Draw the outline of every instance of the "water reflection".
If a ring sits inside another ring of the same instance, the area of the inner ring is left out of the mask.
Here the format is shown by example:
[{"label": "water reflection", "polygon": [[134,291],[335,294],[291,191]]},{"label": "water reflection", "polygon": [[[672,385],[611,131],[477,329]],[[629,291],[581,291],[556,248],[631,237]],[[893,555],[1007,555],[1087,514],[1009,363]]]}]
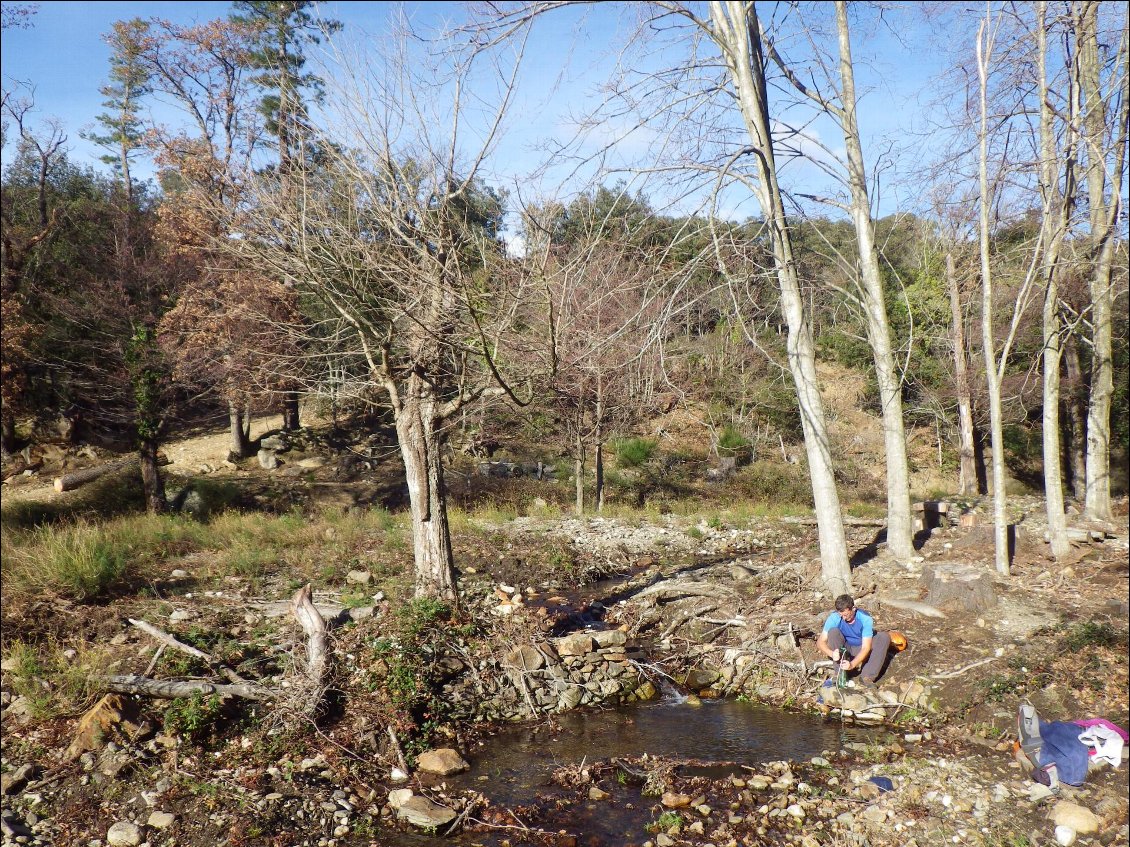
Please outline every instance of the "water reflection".
[{"label": "water reflection", "polygon": [[555,718],[553,722],[506,730],[486,742],[486,746],[468,757],[473,769],[456,781],[456,785],[472,785],[492,797],[496,803],[509,804],[527,802],[540,787],[547,785],[554,767],[617,757],[639,756],[644,753],[664,757],[756,765],[765,761],[807,759],[851,741],[866,741],[874,737],[877,730],[851,727],[841,730],[840,724],[744,702],[726,700],[704,702],[698,707],[670,701],[602,712],[571,712]]}]

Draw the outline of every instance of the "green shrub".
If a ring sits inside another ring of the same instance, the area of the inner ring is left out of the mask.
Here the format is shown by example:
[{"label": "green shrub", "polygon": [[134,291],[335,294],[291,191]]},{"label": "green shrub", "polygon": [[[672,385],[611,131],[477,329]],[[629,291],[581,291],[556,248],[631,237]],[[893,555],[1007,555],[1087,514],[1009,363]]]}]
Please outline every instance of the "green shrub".
[{"label": "green shrub", "polygon": [[1117,631],[1109,623],[1092,620],[1076,624],[1069,629],[1061,640],[1062,648],[1072,652],[1078,652],[1095,647],[1125,647],[1127,642],[1127,636]]},{"label": "green shrub", "polygon": [[191,741],[199,741],[213,733],[222,710],[222,700],[216,693],[206,697],[199,692],[194,692],[190,697],[176,699],[164,712],[164,727],[167,734],[184,738]]},{"label": "green shrub", "polygon": [[718,452],[720,456],[733,456],[743,460],[750,458],[752,453],[750,441],[736,428],[732,425],[726,425],[718,438]]},{"label": "green shrub", "polygon": [[641,466],[652,457],[657,447],[657,440],[648,438],[628,438],[615,441],[613,444],[618,466],[622,468],[632,468]]}]

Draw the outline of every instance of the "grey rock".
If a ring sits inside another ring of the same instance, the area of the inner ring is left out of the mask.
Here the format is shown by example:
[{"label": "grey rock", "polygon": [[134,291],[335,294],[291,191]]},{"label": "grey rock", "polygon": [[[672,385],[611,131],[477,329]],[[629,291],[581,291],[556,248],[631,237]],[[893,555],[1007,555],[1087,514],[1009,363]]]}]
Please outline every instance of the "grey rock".
[{"label": "grey rock", "polygon": [[451,809],[437,804],[421,796],[412,796],[396,809],[397,817],[405,820],[417,827],[428,829],[440,827],[450,823],[456,817],[456,813]]},{"label": "grey rock", "polygon": [[124,821],[118,821],[109,828],[106,838],[108,843],[112,847],[136,847],[142,842],[142,835],[138,826],[132,822]]},{"label": "grey rock", "polygon": [[570,656],[583,656],[593,651],[594,639],[590,633],[584,632],[572,634],[558,639],[553,643],[558,654],[563,657]]},{"label": "grey rock", "polygon": [[275,453],[270,450],[262,449],[258,452],[257,457],[260,467],[265,470],[276,470],[279,466],[279,461]]},{"label": "grey rock", "polygon": [[591,633],[592,637],[601,648],[618,647],[627,643],[627,635],[623,631],[616,629],[612,630],[604,630]]},{"label": "grey rock", "polygon": [[529,645],[522,645],[509,652],[504,659],[504,666],[529,672],[538,670],[545,666],[545,657],[536,649]]},{"label": "grey rock", "polygon": [[147,821],[147,826],[157,829],[166,829],[174,823],[175,817],[173,814],[161,811],[153,811],[150,815]]}]

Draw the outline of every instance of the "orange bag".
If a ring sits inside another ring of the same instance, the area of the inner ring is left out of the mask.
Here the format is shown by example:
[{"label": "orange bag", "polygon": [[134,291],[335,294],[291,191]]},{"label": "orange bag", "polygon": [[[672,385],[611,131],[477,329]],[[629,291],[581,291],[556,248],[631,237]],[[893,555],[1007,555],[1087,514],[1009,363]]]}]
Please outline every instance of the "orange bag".
[{"label": "orange bag", "polygon": [[908,645],[908,641],[903,633],[896,631],[890,631],[889,634],[891,641],[891,649],[895,652],[901,652],[906,649]]}]

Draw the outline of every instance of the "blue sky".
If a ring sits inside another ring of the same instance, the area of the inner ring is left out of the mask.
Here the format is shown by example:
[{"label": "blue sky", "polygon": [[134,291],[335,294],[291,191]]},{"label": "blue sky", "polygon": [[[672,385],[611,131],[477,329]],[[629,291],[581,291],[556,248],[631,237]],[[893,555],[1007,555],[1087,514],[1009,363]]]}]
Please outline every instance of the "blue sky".
[{"label": "blue sky", "polygon": [[[40,2],[30,28],[5,30],[0,61],[5,88],[15,80],[31,83],[36,89],[37,118],[58,118],[68,135],[72,159],[94,163],[100,152],[80,137],[80,131],[91,128],[102,107],[98,88],[107,80],[109,51],[101,37],[115,21],[137,16],[169,18],[184,23],[227,16],[231,8],[227,2]],[[614,60],[616,48],[631,27],[635,9],[631,4],[607,3],[585,11],[571,10],[543,21],[536,30],[523,70],[523,92],[500,158],[498,179],[515,178],[533,165],[543,142],[572,133],[570,116],[590,110],[598,101],[597,87]],[[908,3],[889,12],[883,22],[860,20],[854,32],[861,92],[867,92],[859,113],[871,149],[877,151],[892,140],[904,143],[912,139],[911,129],[924,120],[923,103],[929,96],[928,83],[940,60],[927,49],[932,37],[918,11]],[[323,15],[344,22],[343,36],[355,40],[382,33],[393,3],[323,3]],[[461,18],[464,6],[457,3],[407,4],[407,13],[426,24]],[[786,171],[784,182],[818,192],[819,176],[810,165],[798,164]],[[655,136],[643,131],[621,147],[621,159],[646,158]],[[835,151],[843,146],[834,128],[817,121],[809,130]],[[756,205],[734,195],[724,213],[738,217],[757,213]],[[901,207],[907,200],[890,193],[883,196],[883,211]],[[642,62],[663,62],[658,44],[654,55],[643,54]],[[161,120],[174,120],[174,114],[154,111]],[[665,189],[649,185],[646,190],[654,197]]]}]

